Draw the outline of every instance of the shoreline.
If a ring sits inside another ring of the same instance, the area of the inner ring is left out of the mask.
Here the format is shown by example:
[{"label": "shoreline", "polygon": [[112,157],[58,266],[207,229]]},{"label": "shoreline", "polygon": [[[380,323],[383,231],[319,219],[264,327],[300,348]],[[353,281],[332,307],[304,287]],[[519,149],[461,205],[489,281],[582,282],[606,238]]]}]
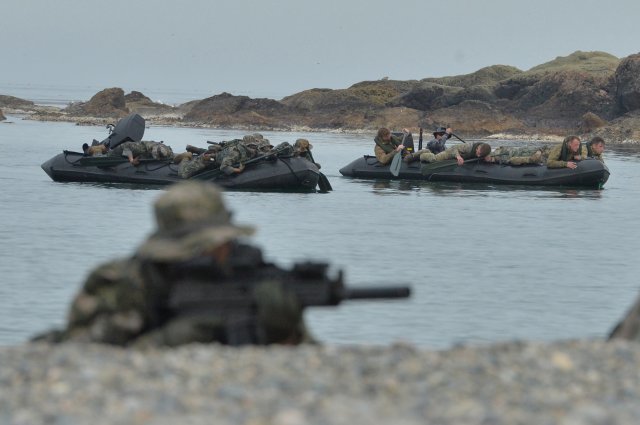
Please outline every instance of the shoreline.
[{"label": "shoreline", "polygon": [[[375,130],[363,129],[323,128],[315,128],[304,126],[292,126],[288,128],[280,128],[259,126],[233,125],[215,125],[204,123],[182,122],[180,117],[176,115],[151,115],[145,118],[148,127],[152,126],[176,128],[202,128],[247,131],[301,132],[312,133],[357,134],[375,134]],[[5,115],[16,117],[21,119],[45,122],[67,122],[82,126],[102,126],[116,121],[115,119],[89,116],[78,117],[43,115],[28,111],[4,108]],[[470,140],[495,141],[503,140],[541,143],[559,143],[563,140],[564,136],[549,134],[533,133],[529,134],[501,132],[485,136],[469,135],[464,137]],[[607,141],[607,145],[614,146],[640,146],[640,140],[629,139],[618,141]]]},{"label": "shoreline", "polygon": [[231,347],[195,344],[172,349],[135,350],[96,345],[65,344],[54,346],[33,343],[0,348],[0,418],[5,423],[118,423],[157,424],[172,423],[209,424],[215,416],[215,423],[296,425],[309,424],[461,424],[529,424],[538,423],[562,425],[596,423],[637,424],[640,419],[640,344],[626,341],[568,340],[547,343],[515,341],[475,346],[458,346],[444,350],[419,349],[411,345],[367,346]]}]

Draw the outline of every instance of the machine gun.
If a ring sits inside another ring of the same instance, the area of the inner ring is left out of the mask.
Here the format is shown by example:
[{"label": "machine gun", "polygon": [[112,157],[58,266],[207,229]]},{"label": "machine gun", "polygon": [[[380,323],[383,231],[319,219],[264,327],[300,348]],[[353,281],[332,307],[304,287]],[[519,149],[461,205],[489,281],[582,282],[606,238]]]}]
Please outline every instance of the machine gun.
[{"label": "machine gun", "polygon": [[280,269],[272,265],[227,279],[213,280],[210,276],[220,276],[220,271],[208,264],[190,264],[186,273],[180,273],[185,277],[174,284],[169,294],[167,308],[170,317],[205,317],[217,319],[222,323],[225,330],[224,342],[230,345],[257,344],[266,343],[257,322],[257,307],[256,288],[265,282],[280,284],[285,291],[295,296],[301,308],[321,306],[335,306],[346,300],[389,299],[410,297],[410,288],[405,286],[348,288],[344,285],[342,271],[333,280],[327,276],[327,264],[323,263],[306,262],[297,264],[289,271]]}]

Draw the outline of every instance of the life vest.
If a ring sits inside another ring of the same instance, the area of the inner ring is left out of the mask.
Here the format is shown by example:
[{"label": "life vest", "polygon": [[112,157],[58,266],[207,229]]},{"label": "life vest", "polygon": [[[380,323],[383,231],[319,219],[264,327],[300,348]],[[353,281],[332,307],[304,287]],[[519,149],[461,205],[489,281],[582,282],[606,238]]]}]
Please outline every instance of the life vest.
[{"label": "life vest", "polygon": [[[573,156],[577,155],[581,155],[582,151],[582,143],[579,145],[577,153],[571,153],[568,147],[568,142],[563,142],[560,154],[559,160],[562,161],[568,162],[569,161],[574,161]],[[590,146],[588,145],[587,147],[589,151],[590,150]],[[589,156],[591,155],[590,153]]]},{"label": "life vest", "polygon": [[395,137],[391,136],[389,143],[383,143],[383,142],[380,138],[376,136],[374,140],[377,146],[384,150],[385,153],[388,154],[395,150],[400,144]]}]

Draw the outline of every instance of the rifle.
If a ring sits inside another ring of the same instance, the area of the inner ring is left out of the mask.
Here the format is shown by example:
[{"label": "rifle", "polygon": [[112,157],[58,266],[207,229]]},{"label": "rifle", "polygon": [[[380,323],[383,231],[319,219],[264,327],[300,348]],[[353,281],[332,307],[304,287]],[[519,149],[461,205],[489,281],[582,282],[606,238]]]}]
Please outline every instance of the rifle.
[{"label": "rifle", "polygon": [[261,284],[277,282],[286,292],[294,295],[302,309],[309,307],[328,306],[335,306],[347,300],[385,299],[406,298],[410,296],[410,288],[405,286],[348,288],[344,285],[342,271],[333,279],[327,276],[327,264],[312,262],[297,263],[289,272],[271,265],[265,265],[251,271],[239,267],[237,276],[223,280],[213,280],[211,276],[220,276],[220,270],[214,265],[206,261],[182,265],[179,275],[186,277],[175,282],[169,292],[167,309],[170,316],[209,318],[220,321],[225,330],[225,342],[230,345],[259,344],[267,344],[259,328],[257,314],[257,306],[260,301],[257,296],[257,291]]}]

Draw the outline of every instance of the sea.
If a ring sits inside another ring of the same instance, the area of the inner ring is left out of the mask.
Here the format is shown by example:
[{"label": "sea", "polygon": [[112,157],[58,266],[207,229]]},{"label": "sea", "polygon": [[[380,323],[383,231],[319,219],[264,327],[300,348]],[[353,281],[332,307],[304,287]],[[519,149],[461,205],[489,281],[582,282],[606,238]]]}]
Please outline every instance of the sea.
[{"label": "sea", "polygon": [[[346,301],[337,306],[310,308],[304,314],[311,332],[323,343],[340,345],[355,344],[378,345],[405,343],[431,349],[444,349],[461,344],[474,345],[516,340],[604,339],[639,295],[640,260],[637,217],[640,210],[640,149],[608,146],[604,156],[612,175],[603,189],[519,187],[491,185],[355,179],[341,176],[339,169],[360,156],[373,153],[373,135],[331,132],[263,132],[273,145],[303,137],[312,141],[314,156],[335,190],[328,193],[225,192],[225,201],[236,223],[255,226],[257,233],[249,241],[262,248],[267,259],[285,267],[308,260],[328,263],[332,277],[342,271],[348,287],[409,286],[412,292],[409,299]],[[20,345],[39,333],[64,325],[69,305],[90,271],[102,262],[129,255],[154,230],[153,204],[166,188],[111,184],[62,183],[52,182],[39,165],[63,150],[79,150],[83,143],[108,136],[103,126],[79,126],[72,123],[34,121],[12,114],[0,125],[0,332],[0,345]],[[188,144],[205,147],[207,142],[243,136],[239,130],[165,127],[147,126],[144,139],[166,142],[178,153]],[[44,104],[63,105],[75,100],[87,100],[96,90],[81,94],[63,87],[36,88],[28,95],[17,96]],[[194,93],[180,93],[166,101],[176,105]],[[510,140],[491,140],[493,146],[526,142]]]}]

